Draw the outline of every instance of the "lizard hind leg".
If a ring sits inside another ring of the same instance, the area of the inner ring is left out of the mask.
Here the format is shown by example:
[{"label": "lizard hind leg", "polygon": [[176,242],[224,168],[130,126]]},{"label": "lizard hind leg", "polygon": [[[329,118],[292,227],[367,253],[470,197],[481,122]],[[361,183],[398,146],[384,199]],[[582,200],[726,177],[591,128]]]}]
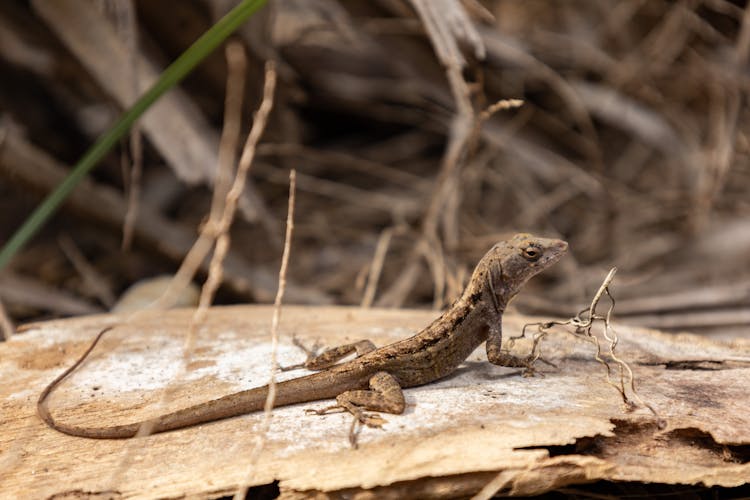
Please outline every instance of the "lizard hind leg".
[{"label": "lizard hind leg", "polygon": [[336,398],[336,405],[314,412],[318,414],[324,414],[334,410],[347,411],[353,415],[353,420],[349,435],[349,439],[352,447],[357,448],[357,435],[362,425],[379,428],[387,421],[377,414],[367,413],[366,410],[396,414],[402,414],[405,408],[405,401],[402,389],[396,379],[390,373],[382,371],[374,374],[369,380],[369,390],[352,390],[344,392]]},{"label": "lizard hind leg", "polygon": [[325,350],[320,354],[316,354],[315,350],[310,350],[305,347],[295,339],[295,345],[303,349],[307,354],[306,362],[283,368],[282,371],[299,368],[304,368],[315,371],[324,370],[334,365],[342,359],[355,352],[357,357],[361,356],[376,349],[376,346],[369,340],[364,340],[335,347]]}]

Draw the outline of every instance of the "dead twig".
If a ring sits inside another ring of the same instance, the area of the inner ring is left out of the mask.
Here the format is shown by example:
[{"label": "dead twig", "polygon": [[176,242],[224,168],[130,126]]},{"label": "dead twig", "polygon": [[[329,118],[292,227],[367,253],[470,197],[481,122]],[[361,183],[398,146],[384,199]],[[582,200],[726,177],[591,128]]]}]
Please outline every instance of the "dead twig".
[{"label": "dead twig", "polygon": [[[91,7],[90,3],[84,0],[63,0],[58,2],[33,1],[31,6],[86,68],[101,86],[124,108],[131,104],[132,90],[132,79],[123,77],[122,69],[130,67],[131,53],[102,13]],[[142,121],[143,131],[180,178],[190,183],[213,178],[218,138],[198,108],[181,89],[175,89],[156,103]],[[137,79],[146,87],[156,80],[159,71],[156,65],[143,54],[137,53],[138,62],[132,69],[137,70]]]},{"label": "dead twig", "polygon": [[197,239],[183,260],[181,265],[163,296],[157,301],[156,308],[167,308],[194,277],[199,267],[204,261],[210,249],[214,246],[219,235],[216,231],[225,208],[225,201],[228,192],[240,134],[242,102],[244,96],[246,59],[241,45],[237,42],[232,42],[227,45],[226,54],[229,71],[226,86],[224,122],[219,149],[217,176],[215,180],[211,206],[208,223],[204,224]]},{"label": "dead twig", "polygon": [[[318,194],[336,200],[341,200],[350,204],[385,212],[397,219],[414,216],[419,210],[419,199],[413,196],[401,196],[397,197],[392,194],[362,189],[340,182],[320,178],[310,175],[298,173],[297,178],[300,191]],[[255,170],[264,177],[266,181],[276,184],[284,184],[288,183],[286,169],[273,166],[259,161]]]},{"label": "dead twig", "polygon": [[[615,300],[610,292],[609,287],[618,269],[612,268],[595,294],[588,308],[581,311],[575,316],[563,321],[551,321],[525,324],[519,336],[510,338],[509,347],[513,345],[514,340],[525,336],[527,328],[536,326],[531,353],[527,359],[527,369],[531,370],[535,361],[540,359],[541,354],[540,343],[553,326],[571,326],[573,330],[565,330],[576,336],[594,344],[596,348],[595,359],[606,368],[606,381],[618,390],[625,404],[631,407],[635,406],[626,393],[626,383],[632,396],[640,405],[650,410],[654,415],[658,416],[656,410],[639,396],[636,390],[633,372],[627,363],[616,355],[615,351],[618,341],[618,337],[611,324],[611,320],[615,305]],[[608,344],[608,357],[617,364],[619,371],[619,383],[614,382],[611,377],[612,369],[608,361],[603,358],[601,345],[597,336],[592,332],[596,321],[601,321],[603,325],[603,335]],[[597,308],[601,299],[605,295],[610,299],[610,305],[605,314],[598,314]]]},{"label": "dead twig", "polygon": [[312,148],[297,144],[283,143],[266,143],[258,146],[258,156],[295,156],[303,159],[307,162],[313,162],[342,169],[348,171],[355,170],[369,176],[376,177],[397,184],[411,188],[421,188],[425,183],[424,179],[405,170],[395,168],[385,164],[338,151],[330,151]]},{"label": "dead twig", "polygon": [[[217,220],[209,219],[201,232],[216,238],[216,243],[209,267],[209,274],[201,291],[199,305],[194,312],[184,341],[182,371],[174,378],[178,380],[187,369],[197,329],[204,321],[223,273],[222,265],[229,246],[228,230],[234,218],[239,198],[242,193],[248,173],[255,155],[255,150],[267,123],[268,117],[273,106],[273,99],[276,83],[276,74],[273,63],[269,62],[266,66],[266,76],[262,100],[244,147],[234,180],[223,204],[223,211],[210,214]],[[227,52],[229,65],[234,68],[233,77],[241,69],[244,74],[244,49],[239,44],[228,46]],[[109,484],[118,484],[117,480],[127,468],[134,448],[130,446],[126,450],[118,466],[114,470]],[[156,420],[143,422],[136,434],[135,438],[151,435]],[[173,385],[165,390],[157,406],[161,407],[170,399]],[[220,206],[221,202],[214,205]]]},{"label": "dead twig", "polygon": [[25,307],[29,307],[64,315],[81,315],[94,314],[103,312],[102,308],[65,290],[60,290],[43,281],[30,276],[12,272],[5,269],[0,275],[0,296],[7,304],[20,304]]},{"label": "dead twig", "polygon": [[484,121],[492,117],[496,113],[500,111],[506,110],[515,109],[523,105],[524,101],[521,99],[502,99],[498,101],[485,108],[479,115],[480,120]]},{"label": "dead twig", "polygon": [[12,337],[15,332],[15,327],[4,306],[2,298],[0,298],[0,341],[8,340]]},{"label": "dead twig", "polygon": [[[277,360],[278,342],[278,329],[281,313],[281,308],[286,286],[286,281],[294,224],[294,215],[296,184],[296,170],[291,170],[289,180],[289,196],[284,247],[279,273],[279,285],[274,305],[271,328],[271,348],[270,373],[268,385],[268,393],[265,401],[263,419],[257,437],[256,445],[251,453],[249,463],[249,477],[256,465],[263,448],[270,425],[272,413],[276,397],[276,375],[279,369]],[[235,500],[245,499],[248,489],[247,484],[251,484],[248,478],[247,483],[240,485],[234,496]]]},{"label": "dead twig", "polygon": [[84,289],[96,298],[109,309],[115,305],[116,299],[110,285],[98,269],[89,262],[70,236],[64,234],[59,236],[58,240],[60,247],[65,255],[82,278]]},{"label": "dead twig", "polygon": [[[47,193],[53,190],[69,174],[69,168],[55,160],[47,153],[31,143],[14,126],[0,124],[0,177],[2,181],[35,192]],[[195,243],[195,231],[169,218],[146,204],[140,207],[141,215],[135,223],[135,235],[142,245],[176,261],[184,260]],[[119,191],[105,184],[86,178],[72,192],[65,205],[66,209],[89,221],[108,226],[115,230],[121,230],[122,221],[127,209],[126,202]],[[227,271],[225,278],[227,285],[237,293],[261,302],[272,302],[277,284],[274,274],[260,267],[250,265],[244,256],[230,250],[225,263]],[[287,288],[288,298],[296,302],[324,304],[331,302],[331,298],[325,293],[290,282]],[[200,271],[208,273],[207,265],[204,260],[200,265]]]},{"label": "dead twig", "polygon": [[[222,263],[229,246],[229,237],[228,230],[234,218],[240,196],[244,190],[247,177],[254,158],[257,145],[265,129],[270,113],[272,109],[277,76],[273,62],[267,62],[266,67],[262,102],[257,112],[251,129],[242,152],[234,181],[226,197],[224,208],[221,218],[213,228],[214,222],[210,220],[206,230],[218,235],[216,246],[209,269],[209,277],[206,282],[207,293],[201,295],[200,304],[207,308],[210,303],[217,288],[221,281],[222,271]],[[205,317],[205,312],[196,316],[201,320]]]},{"label": "dead twig", "polygon": [[448,143],[442,159],[441,166],[428,206],[422,219],[422,235],[414,248],[400,277],[381,298],[380,305],[398,306],[413,287],[419,275],[420,256],[429,256],[429,267],[433,271],[434,295],[433,306],[440,307],[444,301],[445,279],[444,270],[446,266],[442,252],[436,251],[441,245],[437,227],[442,223],[446,247],[455,249],[458,242],[458,221],[460,170],[474,131],[477,127],[473,125],[476,119],[470,97],[470,90],[462,74],[466,61],[459,48],[459,41],[466,41],[474,48],[475,56],[480,59],[484,58],[485,50],[481,39],[460,3],[454,0],[427,1],[423,0],[411,0],[412,4],[420,16],[438,58],[445,69],[447,78],[454,100],[456,110],[451,123]]},{"label": "dead twig", "polygon": [[[123,169],[128,203],[123,224],[121,249],[129,251],[133,240],[135,222],[138,216],[143,165],[143,146],[142,135],[138,120],[131,126],[129,147],[130,153],[130,170],[125,164]],[[125,40],[128,62],[125,68],[131,87],[130,103],[135,102],[141,92],[141,88],[138,70],[139,56],[139,47],[137,13],[133,0],[120,1],[114,0],[109,0],[106,4],[113,12],[117,32]],[[127,164],[127,157],[123,153],[123,160]]]},{"label": "dead twig", "polygon": [[[128,67],[131,57],[126,46],[100,12],[90,8],[88,0],[61,0],[54,2],[33,1],[32,7],[87,69],[100,85],[124,108],[129,106],[132,92],[131,79],[122,77],[122,67]],[[219,140],[218,135],[199,108],[182,89],[176,88],[159,99],[141,120],[142,132],[162,155],[178,177],[189,184],[202,182],[212,185],[216,176],[216,157]],[[245,218],[251,222],[260,222],[271,238],[275,238],[275,230],[268,209],[254,186],[249,184],[240,201],[240,208]],[[142,52],[138,52],[135,68],[139,81],[144,88],[156,81],[160,67]]]},{"label": "dead twig", "polygon": [[378,239],[367,279],[367,283],[360,306],[364,308],[368,308],[372,306],[377,288],[377,286],[382,270],[388,248],[390,244],[393,233],[393,228],[386,228],[380,235]]}]

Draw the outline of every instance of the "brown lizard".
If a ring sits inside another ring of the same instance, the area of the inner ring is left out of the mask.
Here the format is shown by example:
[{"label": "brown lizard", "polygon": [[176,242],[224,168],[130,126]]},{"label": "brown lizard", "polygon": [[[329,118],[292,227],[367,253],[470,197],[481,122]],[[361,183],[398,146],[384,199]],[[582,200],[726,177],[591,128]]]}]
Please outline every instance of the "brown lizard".
[{"label": "brown lizard", "polygon": [[[337,405],[316,413],[337,409],[348,411],[354,415],[355,423],[378,426],[383,420],[363,412],[367,410],[399,414],[404,411],[405,403],[402,388],[427,384],[450,374],[484,341],[489,362],[503,366],[525,367],[527,362],[501,350],[502,339],[501,320],[506,305],[528,279],[558,261],[567,250],[567,243],[560,240],[534,237],[528,234],[517,234],[512,239],[495,244],[478,263],[464,292],[444,314],[414,336],[377,349],[369,339],[331,349],[309,359],[303,366],[320,372],[276,384],[275,407],[336,397]],[[135,436],[143,424],[153,433],[173,430],[262,410],[268,393],[268,386],[249,389],[163,415],[147,421],[106,427],[84,427],[57,422],[46,407],[46,399],[56,386],[82,363],[108,328],[104,329],[79,360],[48,385],[40,395],[37,406],[40,417],[51,427],[66,434],[90,438],[127,438]],[[353,360],[336,364],[340,359],[354,352],[358,355]],[[354,444],[353,429],[350,438]]]}]

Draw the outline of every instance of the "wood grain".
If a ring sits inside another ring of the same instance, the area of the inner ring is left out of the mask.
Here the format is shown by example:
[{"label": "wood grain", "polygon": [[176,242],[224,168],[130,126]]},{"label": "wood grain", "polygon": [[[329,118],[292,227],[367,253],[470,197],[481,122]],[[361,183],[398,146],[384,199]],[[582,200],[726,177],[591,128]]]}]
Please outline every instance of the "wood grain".
[{"label": "wood grain", "polygon": [[[42,388],[77,357],[103,325],[117,324],[87,362],[51,397],[50,408],[57,417],[67,421],[103,425],[126,423],[267,382],[271,307],[239,306],[212,309],[186,365],[181,345],[192,313],[186,310],[126,316],[102,315],[30,325],[0,349],[0,491],[12,497],[36,498],[63,495],[151,498],[182,495],[207,499],[229,493],[247,477],[252,486],[278,481],[284,497],[312,491],[351,493],[374,487],[379,497],[394,497],[407,490],[438,498],[472,494],[492,480],[507,493],[528,495],[597,479],[733,486],[746,482],[750,469],[741,447],[750,444],[747,380],[750,375],[750,343],[718,344],[690,335],[669,336],[658,332],[619,326],[619,354],[634,368],[641,396],[659,411],[667,426],[662,429],[647,410],[626,411],[617,392],[605,383],[603,368],[593,360],[591,346],[564,333],[554,334],[543,344],[543,355],[559,368],[538,365],[544,375],[524,379],[519,371],[489,365],[480,347],[455,375],[437,383],[406,390],[407,410],[403,415],[387,415],[384,430],[364,429],[358,451],[348,448],[349,415],[306,416],[304,409],[325,407],[330,401],[276,409],[265,448],[255,471],[248,471],[247,458],[255,443],[260,413],[135,440],[92,440],[65,436],[46,427],[35,414],[35,401]],[[291,333],[310,343],[317,339],[328,346],[368,337],[379,345],[411,335],[438,315],[434,312],[329,308],[285,307],[281,321],[282,343],[279,354],[281,365],[299,362],[304,355],[290,343]],[[506,316],[505,332],[517,332],[527,318]],[[167,386],[172,394],[162,408],[158,405]],[[285,372],[282,377],[297,377],[305,371]],[[558,457],[559,447],[576,444]],[[518,350],[528,349],[528,343],[519,342]]]}]

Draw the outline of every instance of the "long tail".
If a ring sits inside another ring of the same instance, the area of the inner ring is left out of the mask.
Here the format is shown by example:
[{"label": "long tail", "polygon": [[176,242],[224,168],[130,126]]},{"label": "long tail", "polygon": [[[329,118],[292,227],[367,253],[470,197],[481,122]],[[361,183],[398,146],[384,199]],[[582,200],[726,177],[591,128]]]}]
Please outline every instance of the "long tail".
[{"label": "long tail", "polygon": [[[81,365],[105,333],[114,327],[107,327],[99,333],[89,347],[78,360],[50,383],[41,393],[37,403],[37,410],[40,418],[52,428],[69,435],[89,438],[108,439],[129,438],[138,435],[147,435],[182,428],[262,410],[268,394],[268,385],[235,393],[146,420],[128,424],[105,427],[96,427],[76,426],[56,421],[47,408],[46,400],[55,388],[71,373]],[[326,371],[278,383],[275,402],[275,406],[280,406],[323,399],[332,398],[345,391],[366,385],[367,378],[362,378],[349,376],[337,377],[332,372]]]}]

